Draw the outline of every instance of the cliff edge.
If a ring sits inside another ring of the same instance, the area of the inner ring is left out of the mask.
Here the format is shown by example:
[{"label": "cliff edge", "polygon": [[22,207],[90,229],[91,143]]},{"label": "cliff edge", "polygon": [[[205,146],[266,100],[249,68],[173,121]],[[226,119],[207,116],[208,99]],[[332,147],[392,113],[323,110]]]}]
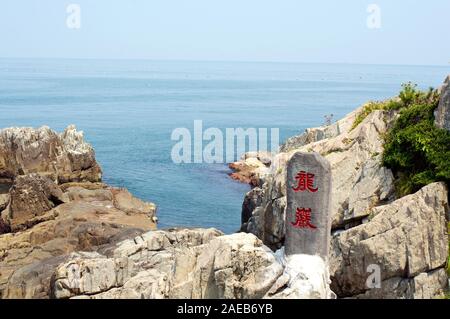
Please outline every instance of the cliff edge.
[{"label": "cliff edge", "polygon": [[66,259],[74,251],[98,251],[122,240],[156,228],[156,206],[133,197],[127,190],[111,187],[101,182],[101,169],[95,159],[93,148],[84,141],[82,132],[78,132],[74,126],[69,126],[62,134],[58,134],[46,127],[37,129],[27,128],[9,128],[0,131],[0,298],[44,298],[49,296],[53,267]]},{"label": "cliff edge", "polygon": [[[261,174],[257,171],[245,172],[255,181],[261,181],[245,196],[242,208],[242,231],[254,234],[275,251],[284,246],[286,203],[286,164],[294,152],[317,152],[330,162],[332,169],[332,212],[333,216],[330,264],[331,286],[338,297],[371,298],[431,298],[443,295],[448,286],[447,272],[449,251],[448,218],[448,178],[450,171],[446,154],[450,155],[450,135],[448,131],[450,88],[448,77],[440,91],[419,92],[412,84],[406,84],[398,97],[382,102],[370,102],[329,126],[308,129],[304,133],[289,139],[280,148],[280,152],[274,155],[267,173]],[[397,165],[395,171],[385,166],[386,158],[385,146],[390,142],[389,156],[404,166]],[[380,275],[375,288],[368,286],[367,281],[374,268]],[[404,197],[405,190],[410,193]]]}]

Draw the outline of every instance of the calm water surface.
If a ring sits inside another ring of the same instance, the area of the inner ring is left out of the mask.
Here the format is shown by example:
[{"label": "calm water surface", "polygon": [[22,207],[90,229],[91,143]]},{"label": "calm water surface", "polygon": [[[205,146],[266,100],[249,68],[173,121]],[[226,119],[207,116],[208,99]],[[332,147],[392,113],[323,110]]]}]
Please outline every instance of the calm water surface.
[{"label": "calm water surface", "polygon": [[227,176],[228,168],[225,164],[177,165],[171,161],[170,153],[174,142],[170,139],[173,128],[182,127],[192,129],[194,120],[203,120],[204,127],[217,127],[223,129],[230,127],[279,127],[281,140],[301,132],[306,128],[323,124],[325,115],[333,113],[336,120],[366,101],[386,98],[397,94],[401,83],[412,81],[424,88],[440,85],[450,71],[450,67],[386,66],[317,64],[209,62],[63,60],[30,60],[0,59],[0,127],[23,126],[37,127],[47,125],[60,132],[69,124],[75,124],[79,130],[84,130],[86,139],[95,147],[97,159],[104,170],[104,179],[107,183],[128,188],[135,196],[157,203],[160,227],[179,226],[215,227],[229,233],[239,229],[242,197],[249,187],[232,181]]}]

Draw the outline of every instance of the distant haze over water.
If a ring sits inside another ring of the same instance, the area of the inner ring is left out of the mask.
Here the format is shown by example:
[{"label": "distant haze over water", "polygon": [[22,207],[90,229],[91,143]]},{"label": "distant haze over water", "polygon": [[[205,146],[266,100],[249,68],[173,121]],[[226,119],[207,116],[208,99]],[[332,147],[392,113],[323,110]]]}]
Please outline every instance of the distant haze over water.
[{"label": "distant haze over water", "polygon": [[240,226],[240,214],[243,197],[249,186],[232,181],[227,177],[228,167],[224,164],[200,164],[178,165],[171,162],[171,149],[175,142],[170,140],[172,130],[178,127],[193,128],[194,120],[202,120],[204,127],[216,127],[222,129],[229,127],[279,128],[281,140],[300,133],[309,127],[318,126],[324,123],[324,116],[333,113],[335,121],[368,100],[384,99],[398,94],[401,84],[410,81],[417,83],[421,88],[438,87],[450,72],[450,67],[426,66],[396,66],[329,64],[163,61],[92,60],[0,59],[0,127],[27,126],[37,127],[47,125],[59,132],[72,123],[85,132],[85,138],[94,146],[97,158],[104,171],[104,181],[109,184],[128,188],[134,195],[157,204],[160,228],[178,226],[216,227],[228,233],[236,231]]}]

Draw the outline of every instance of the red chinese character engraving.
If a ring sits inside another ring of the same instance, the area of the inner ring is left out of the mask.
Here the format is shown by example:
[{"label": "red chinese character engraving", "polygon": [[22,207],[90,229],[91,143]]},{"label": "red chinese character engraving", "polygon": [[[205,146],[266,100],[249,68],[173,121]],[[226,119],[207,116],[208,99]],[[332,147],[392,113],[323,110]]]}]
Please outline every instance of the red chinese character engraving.
[{"label": "red chinese character engraving", "polygon": [[311,208],[297,208],[296,213],[296,221],[291,223],[295,228],[302,228],[317,229],[317,227],[311,224]]},{"label": "red chinese character engraving", "polygon": [[319,188],[314,188],[314,181],[315,175],[304,171],[300,171],[296,176],[295,178],[298,182],[298,186],[292,189],[296,192],[302,192],[307,190],[313,193],[317,192]]}]

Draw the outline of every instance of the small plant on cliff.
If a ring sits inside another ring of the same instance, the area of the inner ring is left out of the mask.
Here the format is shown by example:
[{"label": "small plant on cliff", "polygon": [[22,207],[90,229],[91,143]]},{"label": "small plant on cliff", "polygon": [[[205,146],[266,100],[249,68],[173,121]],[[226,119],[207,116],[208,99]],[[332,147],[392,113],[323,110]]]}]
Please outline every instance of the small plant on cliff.
[{"label": "small plant on cliff", "polygon": [[420,94],[420,93],[417,89],[417,85],[410,82],[408,83],[402,85],[403,90],[399,93],[399,97],[403,104],[408,105],[409,105],[419,98]]},{"label": "small plant on cliff", "polygon": [[417,91],[416,86],[409,84],[403,86],[403,89],[399,96],[403,105],[398,118],[386,136],[383,158],[383,164],[394,171],[396,178],[396,188],[398,196],[403,196],[414,192],[426,185],[438,181],[443,181],[450,185],[450,132],[437,128],[434,124],[434,110],[438,107],[439,95],[436,91],[431,89],[426,92]]},{"label": "small plant on cliff", "polygon": [[362,110],[356,117],[351,129],[352,130],[358,126],[360,124],[373,112],[377,110],[395,110],[399,109],[404,106],[403,105],[401,101],[396,99],[390,99],[392,100],[382,101],[372,101],[368,103],[364,106]]},{"label": "small plant on cliff", "polygon": [[352,126],[352,130],[362,123],[366,117],[376,110],[382,110],[386,111],[399,110],[406,108],[413,104],[431,104],[438,103],[439,97],[438,91],[431,88],[425,92],[418,90],[416,85],[410,82],[402,85],[402,89],[399,94],[398,98],[391,99],[384,101],[373,101],[368,103],[364,106],[362,111],[358,114]]},{"label": "small plant on cliff", "polygon": [[437,106],[440,96],[439,92],[431,87],[426,91],[422,91],[417,89],[417,85],[410,82],[402,85],[402,89],[399,94],[399,98],[403,107],[407,107],[413,104],[432,104]]}]

